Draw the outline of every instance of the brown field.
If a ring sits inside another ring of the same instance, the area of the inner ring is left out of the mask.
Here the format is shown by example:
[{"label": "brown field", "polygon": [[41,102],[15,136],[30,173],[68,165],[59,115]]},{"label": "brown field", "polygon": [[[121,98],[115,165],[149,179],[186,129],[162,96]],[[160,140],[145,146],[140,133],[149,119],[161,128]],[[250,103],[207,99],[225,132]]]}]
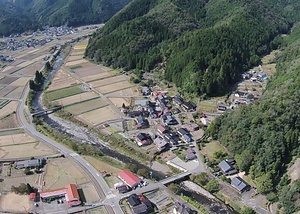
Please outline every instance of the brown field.
[{"label": "brown field", "polygon": [[69,106],[66,108],[64,109],[67,111],[75,115],[83,114],[83,113],[97,109],[105,106],[108,105],[103,99],[99,98],[96,99],[88,100],[80,103]]},{"label": "brown field", "polygon": [[86,200],[86,202],[90,203],[97,202],[101,199],[100,198],[95,188],[92,183],[87,183],[85,184],[79,185],[78,188],[83,190],[84,195]]},{"label": "brown field", "polygon": [[67,87],[73,85],[73,84],[77,84],[80,82],[74,78],[69,74],[61,70],[59,70],[55,75],[55,76],[52,81],[50,85],[49,86],[48,90],[54,90]]},{"label": "brown field", "polygon": [[101,79],[109,77],[113,76],[112,75],[112,74],[108,72],[102,72],[97,74],[96,74],[82,77],[82,81],[83,80],[86,82],[88,82]]},{"label": "brown field", "polygon": [[15,111],[16,111],[18,103],[17,101],[12,101],[0,110],[0,118],[2,118],[14,112]]},{"label": "brown field", "polygon": [[124,106],[129,106],[130,104],[130,98],[109,98],[110,101],[117,107],[122,107],[124,103],[126,105]]},{"label": "brown field", "polygon": [[96,169],[100,172],[106,171],[107,173],[111,173],[113,175],[117,175],[120,171],[121,169],[115,167],[110,165],[103,161],[101,161],[95,158],[88,156],[84,156],[85,159]]},{"label": "brown field", "polygon": [[109,107],[105,107],[88,112],[77,116],[75,117],[79,119],[86,123],[93,125],[95,125],[99,124],[108,120],[111,120],[119,118],[119,115],[115,112]]},{"label": "brown field", "polygon": [[133,87],[122,90],[117,91],[110,93],[106,94],[106,97],[116,97],[131,96],[138,96],[140,95],[138,90],[134,85]]},{"label": "brown field", "polygon": [[0,157],[3,158],[19,158],[28,157],[41,156],[45,155],[54,154],[54,151],[50,149],[50,148],[39,142],[34,142],[36,143],[30,143],[18,145],[6,146],[0,147]]},{"label": "brown field", "polygon": [[9,76],[5,77],[0,80],[0,84],[3,85],[8,85],[15,81],[19,79],[18,77],[7,77]]},{"label": "brown field", "polygon": [[36,142],[36,140],[30,136],[24,133],[22,133],[18,134],[10,135],[0,136],[0,146],[5,146],[19,144],[17,145],[21,144],[33,142]]},{"label": "brown field", "polygon": [[83,64],[81,68],[76,69],[75,72],[79,77],[84,77],[97,74],[104,72],[105,72],[101,67],[96,65],[89,62],[84,64]]},{"label": "brown field", "polygon": [[79,60],[83,58],[83,55],[79,54],[81,55],[72,55],[68,57],[68,62]]},{"label": "brown field", "polygon": [[30,79],[29,77],[22,77],[20,78],[19,78],[15,81],[10,84],[10,85],[14,86],[18,86],[16,87],[21,86],[25,86],[26,84]]},{"label": "brown field", "polygon": [[120,82],[104,86],[96,88],[103,94],[107,94],[112,92],[117,91],[131,87],[133,86],[127,81],[123,81],[121,82]]},{"label": "brown field", "polygon": [[66,185],[70,183],[81,184],[88,182],[88,180],[86,176],[77,168],[74,165],[70,160],[63,158],[59,158],[55,159],[52,159],[48,160],[48,162],[46,166],[46,172],[44,176],[45,185],[43,189],[44,190],[59,188],[63,187]]},{"label": "brown field", "polygon": [[229,152],[217,141],[211,141],[213,142],[206,143],[204,148],[203,146],[201,149],[202,153],[202,154],[206,155],[210,160],[214,159],[213,154],[218,151]]},{"label": "brown field", "polygon": [[19,69],[21,69],[17,71],[16,74],[20,74],[28,76],[33,76],[35,74],[36,70],[40,70],[42,67],[44,63],[42,62],[37,62],[27,67],[24,68],[20,68],[22,69],[18,68]]},{"label": "brown field", "polygon": [[8,194],[0,196],[0,211],[6,211],[12,213],[26,213],[29,211],[31,204],[29,200],[29,196],[27,195],[18,195],[14,193],[8,193]]},{"label": "brown field", "polygon": [[7,129],[16,128],[20,126],[17,119],[16,114],[12,114],[0,120],[0,130],[3,129]]},{"label": "brown field", "polygon": [[17,59],[10,65],[16,66],[24,62],[26,62],[22,59]]},{"label": "brown field", "polygon": [[82,64],[89,62],[88,61],[84,59],[82,59],[80,60],[68,62],[66,62],[65,66],[69,67]]},{"label": "brown field", "polygon": [[101,86],[110,85],[114,83],[120,82],[122,81],[126,81],[127,79],[126,77],[119,75],[121,76],[115,76],[103,79],[90,82],[88,83],[91,85],[96,88]]},{"label": "brown field", "polygon": [[74,50],[85,50],[87,46],[87,42],[83,42],[85,43],[80,43],[82,44],[78,43],[74,46]]},{"label": "brown field", "polygon": [[17,88],[9,93],[10,94],[8,94],[4,97],[10,98],[19,99],[21,96],[24,89],[24,87],[19,87]]},{"label": "brown field", "polygon": [[71,54],[70,55],[70,56],[77,55],[82,55],[83,57],[85,50],[79,49],[73,49]]},{"label": "brown field", "polygon": [[0,90],[0,97],[3,97],[8,94],[12,91],[16,89],[18,87],[11,86],[9,85],[5,87]]},{"label": "brown field", "polygon": [[98,97],[98,95],[92,92],[85,92],[83,93],[82,93],[75,95],[63,98],[63,99],[56,100],[55,102],[57,102],[61,105],[65,105],[64,106],[87,100]]},{"label": "brown field", "polygon": [[1,72],[5,72],[11,69],[15,68],[15,66],[7,66],[3,69],[2,70]]},{"label": "brown field", "polygon": [[34,63],[34,60],[29,60],[31,61],[26,61],[16,66],[19,67],[23,67],[21,68],[25,67],[29,66],[29,65]]}]

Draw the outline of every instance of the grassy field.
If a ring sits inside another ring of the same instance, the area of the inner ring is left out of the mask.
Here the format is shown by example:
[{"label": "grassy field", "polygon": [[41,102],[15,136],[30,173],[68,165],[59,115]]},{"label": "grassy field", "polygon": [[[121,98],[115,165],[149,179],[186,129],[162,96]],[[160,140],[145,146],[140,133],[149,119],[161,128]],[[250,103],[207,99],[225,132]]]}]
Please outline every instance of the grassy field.
[{"label": "grassy field", "polygon": [[76,65],[78,66],[73,66],[69,68],[73,70],[78,69],[83,67],[80,65]]},{"label": "grassy field", "polygon": [[213,159],[213,154],[217,151],[223,151],[228,153],[228,151],[226,151],[224,147],[217,141],[211,141],[213,142],[206,143],[204,147],[201,148],[202,153],[208,157],[209,159]]},{"label": "grassy field", "polygon": [[17,134],[24,133],[22,129],[16,129],[14,130],[10,130],[0,131],[0,136],[8,135],[12,135]]},{"label": "grassy field", "polygon": [[64,88],[57,90],[46,92],[46,96],[49,101],[52,101],[60,99],[74,95],[79,94],[85,92],[79,88],[77,84],[76,86],[72,86],[70,87]]},{"label": "grassy field", "polygon": [[109,104],[104,101],[104,100],[100,98],[95,98],[97,99],[93,99],[85,101],[71,105],[65,108],[65,110],[75,115],[77,115],[94,110],[105,106]]}]

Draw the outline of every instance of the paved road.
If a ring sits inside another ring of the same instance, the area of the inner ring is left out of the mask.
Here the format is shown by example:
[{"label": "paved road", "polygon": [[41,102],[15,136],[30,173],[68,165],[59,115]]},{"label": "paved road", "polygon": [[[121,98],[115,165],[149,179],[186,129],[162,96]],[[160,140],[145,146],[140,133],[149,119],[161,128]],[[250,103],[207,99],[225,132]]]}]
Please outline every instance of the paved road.
[{"label": "paved road", "polygon": [[[24,128],[24,131],[36,139],[42,142],[51,148],[65,155],[65,157],[70,158],[76,165],[80,167],[89,178],[94,185],[98,193],[101,198],[112,197],[113,195],[109,187],[103,178],[96,169],[89,164],[86,160],[76,153],[44,135],[37,131],[31,121],[27,121],[26,115],[30,115],[25,105],[25,101],[30,88],[26,85],[21,98],[23,100],[19,104],[17,110],[17,116],[20,123]],[[107,204],[107,210],[111,213],[121,214],[123,212],[119,204],[112,201],[112,210]]]}]

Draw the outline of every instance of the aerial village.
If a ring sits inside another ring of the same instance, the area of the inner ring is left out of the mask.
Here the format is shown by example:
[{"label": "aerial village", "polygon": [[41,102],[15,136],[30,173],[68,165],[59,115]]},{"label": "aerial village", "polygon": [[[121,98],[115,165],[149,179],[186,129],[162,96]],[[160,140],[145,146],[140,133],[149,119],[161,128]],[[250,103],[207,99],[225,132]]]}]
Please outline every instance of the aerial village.
[{"label": "aerial village", "polygon": [[[97,213],[110,213],[109,205],[113,207],[115,202],[119,203],[124,213],[140,214],[157,212],[162,213],[200,213],[180,197],[170,196],[166,186],[175,181],[182,180],[193,174],[207,172],[215,179],[221,180],[222,175],[229,180],[229,185],[224,185],[225,192],[232,192],[246,201],[251,199],[250,195],[255,195],[255,189],[243,179],[236,166],[236,162],[232,157],[221,158],[211,165],[208,147],[201,148],[202,141],[207,139],[204,132],[214,118],[241,105],[247,105],[259,98],[269,76],[261,66],[243,74],[243,79],[229,97],[211,101],[189,100],[178,93],[158,85],[144,86],[130,82],[128,75],[119,71],[96,65],[84,59],[83,56],[87,43],[86,39],[72,45],[68,56],[62,66],[57,71],[52,81],[45,90],[44,95],[49,107],[59,106],[86,127],[78,129],[76,125],[64,125],[64,132],[74,137],[75,141],[90,148],[95,148],[99,145],[110,148],[104,141],[87,133],[90,126],[104,135],[111,136],[116,135],[133,153],[159,157],[159,161],[155,160],[143,174],[124,168],[124,164],[114,160],[115,165],[109,165],[110,158],[98,163],[96,158],[84,156],[83,163],[76,159],[79,155],[74,152],[67,153],[55,151],[54,147],[43,143],[24,132],[18,120],[18,104],[23,99],[22,94],[25,89],[25,83],[31,79],[36,69],[44,63],[53,47],[63,43],[78,35],[76,29],[61,27],[57,28],[48,28],[43,31],[31,32],[30,35],[45,36],[39,40],[33,39],[15,40],[29,35],[20,35],[8,38],[5,43],[6,53],[0,56],[0,60],[6,64],[1,69],[3,75],[0,78],[1,123],[10,124],[0,126],[1,188],[1,196],[13,192],[20,194],[27,194],[29,203],[20,198],[20,203],[24,203],[24,213],[77,213],[92,209],[99,209]],[[80,169],[72,164],[72,159],[87,167],[89,172],[95,169],[94,181],[89,179],[85,170]],[[47,115],[58,123],[67,124],[54,119],[53,112],[37,110],[38,114],[32,113],[31,117]],[[1,211],[8,211],[11,205],[6,198],[0,205]],[[157,180],[152,176],[155,171],[163,172],[164,178]],[[101,184],[102,191],[93,185],[95,181]],[[91,27],[84,30],[88,33],[97,28]],[[201,190],[210,197],[215,198],[209,192]],[[26,54],[24,50],[29,49],[31,54]],[[63,39],[54,40],[53,36]],[[210,107],[206,106],[210,101]],[[241,196],[246,192],[247,196]]]}]

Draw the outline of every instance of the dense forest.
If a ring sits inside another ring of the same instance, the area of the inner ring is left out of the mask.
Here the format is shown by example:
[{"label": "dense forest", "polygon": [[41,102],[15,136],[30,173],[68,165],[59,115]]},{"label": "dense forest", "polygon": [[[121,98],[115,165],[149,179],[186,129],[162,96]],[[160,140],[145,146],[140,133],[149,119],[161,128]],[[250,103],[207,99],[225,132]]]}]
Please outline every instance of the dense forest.
[{"label": "dense forest", "polygon": [[294,20],[299,4],[296,0],[287,2],[282,0],[269,1],[257,0],[188,0],[184,1],[174,0],[134,0],[128,6],[107,22],[106,26],[93,35],[86,52],[86,56],[96,62],[126,70],[138,69],[144,71],[150,71],[163,64],[166,79],[175,83],[185,92],[213,96],[226,93],[231,85],[237,81],[244,70],[260,63],[260,58],[276,46],[273,41],[277,35],[288,32]]},{"label": "dense forest", "polygon": [[34,29],[43,25],[58,26],[63,25],[76,26],[89,24],[102,23],[106,22],[108,20],[117,12],[130,2],[130,0],[0,0],[0,35],[8,35],[12,33],[22,32],[29,29]]},{"label": "dense forest", "polygon": [[220,141],[234,156],[237,162],[239,169],[248,172],[256,183],[259,192],[268,194],[270,200],[279,200],[283,213],[293,213],[300,210],[299,198],[300,186],[300,178],[290,184],[290,180],[287,175],[283,176],[286,172],[287,168],[296,158],[300,156],[300,147],[299,143],[300,137],[300,39],[300,25],[298,24],[292,29],[292,33],[284,39],[285,48],[277,58],[277,71],[268,84],[266,89],[260,99],[248,106],[239,108],[233,112],[225,114],[214,121],[209,127],[209,131],[212,136]]}]

